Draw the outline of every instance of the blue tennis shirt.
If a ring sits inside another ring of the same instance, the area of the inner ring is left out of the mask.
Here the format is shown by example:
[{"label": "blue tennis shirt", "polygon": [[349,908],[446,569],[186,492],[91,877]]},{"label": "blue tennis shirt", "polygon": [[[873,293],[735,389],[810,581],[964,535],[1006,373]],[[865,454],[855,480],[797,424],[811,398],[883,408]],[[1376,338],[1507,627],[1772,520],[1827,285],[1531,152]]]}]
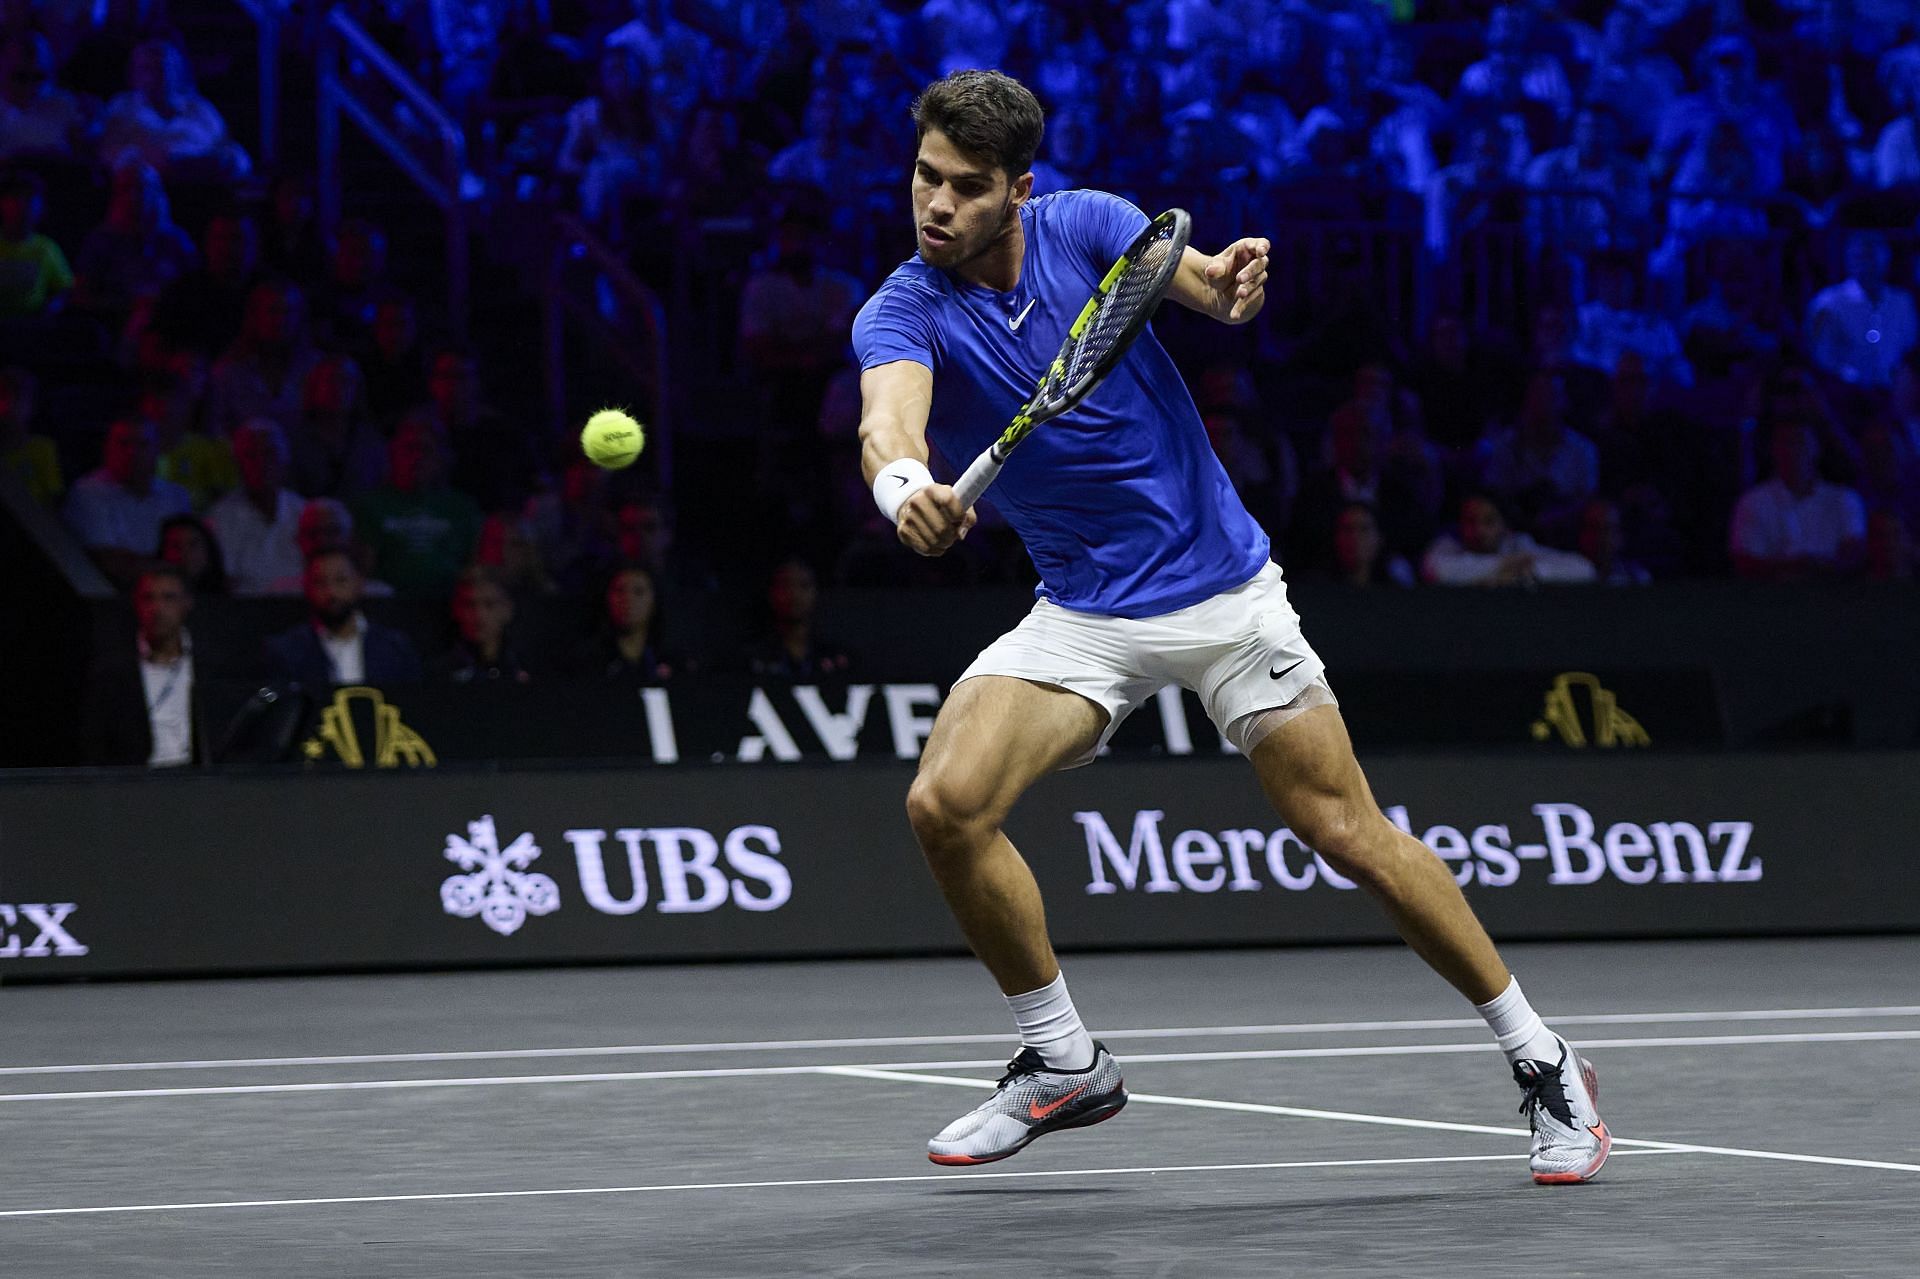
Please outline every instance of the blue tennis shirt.
[{"label": "blue tennis shirt", "polygon": [[[1011,455],[988,495],[1022,539],[1041,577],[1038,596],[1080,612],[1135,618],[1172,612],[1242,585],[1269,560],[1270,539],[1241,503],[1213,450],[1189,393],[1169,356],[1148,328],[1085,403],[1037,428]],[[897,267],[859,312],[852,331],[862,370],[903,359],[922,363],[935,374],[928,437],[950,463],[962,469],[1001,434],[1057,352],[1071,324],[1108,269],[1149,221],[1137,207],[1111,194],[1077,189],[1041,196],[1020,207],[1026,251],[1018,285],[1006,294],[965,281],[914,258]]]}]

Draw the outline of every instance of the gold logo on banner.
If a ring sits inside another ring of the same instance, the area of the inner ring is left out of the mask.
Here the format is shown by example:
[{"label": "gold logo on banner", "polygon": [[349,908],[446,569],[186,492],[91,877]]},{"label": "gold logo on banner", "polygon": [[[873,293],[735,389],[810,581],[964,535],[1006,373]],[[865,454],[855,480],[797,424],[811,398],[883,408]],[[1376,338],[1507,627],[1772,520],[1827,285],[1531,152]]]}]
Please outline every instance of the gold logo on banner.
[{"label": "gold logo on banner", "polygon": [[365,768],[369,761],[354,714],[357,705],[369,714],[373,733],[372,766],[378,768],[415,767],[436,767],[438,760],[428,743],[417,732],[403,724],[399,707],[388,703],[378,688],[351,686],[336,689],[331,704],[322,713],[319,731],[302,745],[306,759],[317,761],[325,758],[330,750],[348,768]]},{"label": "gold logo on banner", "polygon": [[[1650,736],[1637,720],[1619,707],[1616,695],[1603,687],[1596,676],[1585,672],[1569,672],[1558,675],[1545,696],[1542,717],[1530,726],[1535,741],[1545,741],[1556,732],[1563,745],[1583,749],[1590,744],[1602,748],[1637,748],[1650,746]],[[1575,689],[1586,689],[1591,706],[1592,732],[1583,724]]]}]

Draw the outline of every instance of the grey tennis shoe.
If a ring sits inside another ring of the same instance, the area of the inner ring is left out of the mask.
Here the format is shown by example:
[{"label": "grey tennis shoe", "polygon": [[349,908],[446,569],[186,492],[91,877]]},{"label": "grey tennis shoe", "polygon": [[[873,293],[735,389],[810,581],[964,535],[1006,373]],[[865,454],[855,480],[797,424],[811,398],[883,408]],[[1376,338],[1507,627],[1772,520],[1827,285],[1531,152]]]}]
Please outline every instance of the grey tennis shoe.
[{"label": "grey tennis shoe", "polygon": [[1594,1178],[1608,1158],[1612,1139],[1597,1110],[1597,1075],[1591,1062],[1579,1057],[1568,1042],[1556,1035],[1561,1055],[1556,1063],[1524,1059],[1513,1064],[1514,1078],[1525,1094],[1519,1111],[1528,1116],[1532,1131],[1531,1170],[1534,1182],[1541,1184],[1581,1183]]},{"label": "grey tennis shoe", "polygon": [[989,1163],[1011,1156],[1043,1134],[1094,1125],[1114,1116],[1128,1101],[1118,1063],[1104,1045],[1096,1042],[1094,1062],[1080,1071],[1065,1071],[1047,1067],[1036,1050],[1025,1047],[1008,1065],[992,1097],[942,1130],[929,1144],[929,1159],[938,1165],[962,1166]]}]

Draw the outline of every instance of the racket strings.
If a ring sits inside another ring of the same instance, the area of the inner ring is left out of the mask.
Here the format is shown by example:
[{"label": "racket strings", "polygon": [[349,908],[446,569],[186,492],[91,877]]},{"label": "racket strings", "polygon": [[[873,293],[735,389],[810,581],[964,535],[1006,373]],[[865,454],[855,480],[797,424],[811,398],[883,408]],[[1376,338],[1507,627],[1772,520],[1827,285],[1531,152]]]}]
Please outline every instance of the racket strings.
[{"label": "racket strings", "polygon": [[1152,306],[1159,299],[1170,256],[1176,251],[1174,227],[1170,227],[1146,244],[1101,300],[1091,321],[1070,355],[1061,382],[1072,387],[1087,373],[1101,364],[1117,344],[1125,339],[1143,308]]}]

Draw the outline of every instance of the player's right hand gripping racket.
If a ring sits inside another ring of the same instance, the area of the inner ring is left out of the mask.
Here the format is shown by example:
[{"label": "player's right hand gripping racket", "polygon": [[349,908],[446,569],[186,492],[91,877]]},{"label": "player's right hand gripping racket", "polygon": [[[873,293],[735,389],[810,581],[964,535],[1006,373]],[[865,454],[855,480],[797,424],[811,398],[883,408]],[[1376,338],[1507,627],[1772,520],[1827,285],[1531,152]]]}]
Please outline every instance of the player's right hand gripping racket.
[{"label": "player's right hand gripping racket", "polygon": [[1082,402],[1111,371],[1146,326],[1166,292],[1181,261],[1190,237],[1190,215],[1175,207],[1156,216],[1112,266],[1075,321],[1057,356],[1003,434],[975,459],[953,487],[963,509],[972,506],[994,480],[1011,451],[1041,423],[1064,414]]}]

